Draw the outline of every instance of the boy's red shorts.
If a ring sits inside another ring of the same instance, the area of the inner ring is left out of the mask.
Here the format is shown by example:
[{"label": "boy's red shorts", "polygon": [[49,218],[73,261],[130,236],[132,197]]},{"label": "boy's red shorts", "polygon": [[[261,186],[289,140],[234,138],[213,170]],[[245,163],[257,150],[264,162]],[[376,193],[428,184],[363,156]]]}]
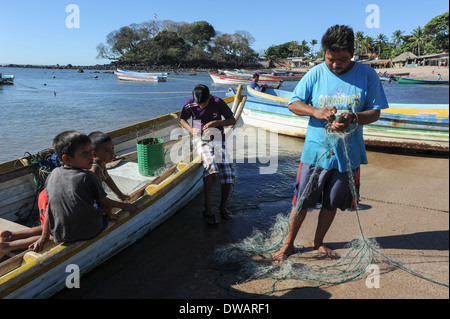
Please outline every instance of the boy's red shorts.
[{"label": "boy's red shorts", "polygon": [[40,218],[41,225],[43,228],[45,219],[45,214],[47,209],[48,203],[48,199],[46,194],[46,190],[45,189],[41,191],[38,197],[39,219]]}]

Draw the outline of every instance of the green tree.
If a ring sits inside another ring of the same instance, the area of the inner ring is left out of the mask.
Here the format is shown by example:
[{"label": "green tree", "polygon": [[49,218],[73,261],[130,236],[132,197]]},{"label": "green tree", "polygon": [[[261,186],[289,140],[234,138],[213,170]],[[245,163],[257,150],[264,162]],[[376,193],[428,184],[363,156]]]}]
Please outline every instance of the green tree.
[{"label": "green tree", "polygon": [[425,35],[422,28],[419,25],[417,28],[413,30],[411,39],[412,43],[412,45],[416,47],[417,49],[417,55],[420,56],[421,54],[421,48],[424,44]]},{"label": "green tree", "polygon": [[424,27],[424,33],[429,36],[430,40],[426,45],[429,47],[431,52],[426,53],[439,53],[449,49],[449,12],[447,12],[438,16],[437,16],[429,21]]},{"label": "green tree", "polygon": [[312,39],[310,43],[312,46],[312,56],[314,56],[315,52],[314,46],[319,42],[315,39]]},{"label": "green tree", "polygon": [[402,36],[404,32],[404,31],[399,30],[395,30],[392,34],[391,38],[396,48],[401,44],[402,40]]},{"label": "green tree", "polygon": [[361,55],[362,53],[362,46],[364,39],[364,33],[361,31],[357,31],[355,34],[355,39],[356,51],[356,55]]},{"label": "green tree", "polygon": [[383,34],[379,34],[375,40],[375,44],[377,45],[378,49],[378,54],[379,58],[381,56],[381,52],[383,47],[387,42],[388,41],[387,37]]}]

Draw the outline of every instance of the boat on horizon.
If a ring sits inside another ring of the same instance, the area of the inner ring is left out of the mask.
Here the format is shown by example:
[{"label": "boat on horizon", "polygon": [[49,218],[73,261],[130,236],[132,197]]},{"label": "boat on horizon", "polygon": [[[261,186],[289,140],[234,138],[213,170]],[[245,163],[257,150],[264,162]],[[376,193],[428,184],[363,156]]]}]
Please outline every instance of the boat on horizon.
[{"label": "boat on horizon", "polygon": [[[397,148],[421,151],[431,151],[449,153],[449,104],[405,104],[389,103],[389,108],[382,110],[379,121],[363,126],[365,145],[392,149]],[[297,116],[289,110],[288,105],[292,92],[283,90],[268,89],[264,92],[259,92],[247,86],[248,96],[242,115],[242,120],[246,124],[272,131],[285,135],[305,138],[309,120],[309,116]]]}]

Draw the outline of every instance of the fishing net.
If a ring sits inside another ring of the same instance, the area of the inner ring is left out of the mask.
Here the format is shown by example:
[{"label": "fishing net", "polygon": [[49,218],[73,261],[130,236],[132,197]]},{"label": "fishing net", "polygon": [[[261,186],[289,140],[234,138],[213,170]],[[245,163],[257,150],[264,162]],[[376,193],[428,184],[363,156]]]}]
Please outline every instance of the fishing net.
[{"label": "fishing net", "polygon": [[[235,273],[242,283],[246,281],[269,278],[275,280],[271,291],[265,293],[270,294],[275,292],[277,283],[287,280],[301,280],[302,284],[298,286],[305,287],[303,282],[315,287],[338,284],[358,279],[365,274],[371,265],[378,261],[377,257],[382,257],[390,263],[413,274],[438,284],[448,286],[425,277],[409,269],[402,264],[380,253],[380,246],[374,238],[365,238],[359,216],[358,197],[353,173],[350,168],[348,171],[351,191],[355,207],[355,214],[359,228],[359,238],[351,241],[344,247],[345,253],[339,259],[331,261],[311,262],[305,258],[296,258],[302,246],[295,246],[294,255],[279,264],[273,263],[271,255],[279,250],[285,243],[286,238],[290,230],[290,222],[297,214],[278,214],[272,226],[266,231],[256,230],[248,237],[237,243],[233,243],[219,248],[215,252],[214,259],[216,266],[223,270],[227,270]],[[348,136],[354,132],[356,127],[349,131],[337,132],[327,129],[327,137],[322,146],[324,150],[318,161],[324,156],[328,156],[335,146],[343,148],[348,168],[352,167],[349,155]],[[314,179],[318,176],[317,165],[310,178],[304,192],[296,202],[295,211],[299,214],[302,208],[303,203],[310,193]]]}]

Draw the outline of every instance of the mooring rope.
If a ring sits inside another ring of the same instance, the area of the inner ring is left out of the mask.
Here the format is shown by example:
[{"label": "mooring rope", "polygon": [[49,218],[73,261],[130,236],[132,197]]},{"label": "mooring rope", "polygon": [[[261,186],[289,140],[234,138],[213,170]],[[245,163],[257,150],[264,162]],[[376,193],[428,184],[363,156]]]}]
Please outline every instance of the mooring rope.
[{"label": "mooring rope", "polygon": [[297,216],[302,208],[303,202],[310,192],[312,187],[312,182],[317,173],[317,164],[306,187],[304,192],[296,203],[297,214],[287,218],[279,213],[273,226],[266,233],[255,229],[253,234],[239,242],[227,245],[216,250],[214,259],[221,269],[232,269],[239,272],[239,276],[243,276],[245,281],[256,279],[270,278],[275,280],[270,291],[264,293],[270,295],[277,291],[276,285],[280,282],[288,279],[310,281],[318,283],[316,287],[339,284],[354,280],[365,274],[368,268],[373,262],[376,255],[382,257],[395,266],[423,279],[442,286],[449,287],[449,285],[432,279],[420,274],[381,252],[378,244],[374,238],[365,238],[359,213],[358,196],[351,166],[351,161],[349,156],[347,138],[357,129],[356,125],[351,131],[338,132],[327,130],[329,138],[324,142],[325,150],[318,159],[317,163],[328,154],[342,141],[342,145],[346,159],[352,196],[355,204],[355,213],[361,239],[355,239],[344,248],[348,248],[348,252],[336,262],[326,266],[314,265],[310,266],[300,263],[296,263],[289,259],[277,265],[271,263],[271,254],[281,248],[290,229],[290,221]]}]

